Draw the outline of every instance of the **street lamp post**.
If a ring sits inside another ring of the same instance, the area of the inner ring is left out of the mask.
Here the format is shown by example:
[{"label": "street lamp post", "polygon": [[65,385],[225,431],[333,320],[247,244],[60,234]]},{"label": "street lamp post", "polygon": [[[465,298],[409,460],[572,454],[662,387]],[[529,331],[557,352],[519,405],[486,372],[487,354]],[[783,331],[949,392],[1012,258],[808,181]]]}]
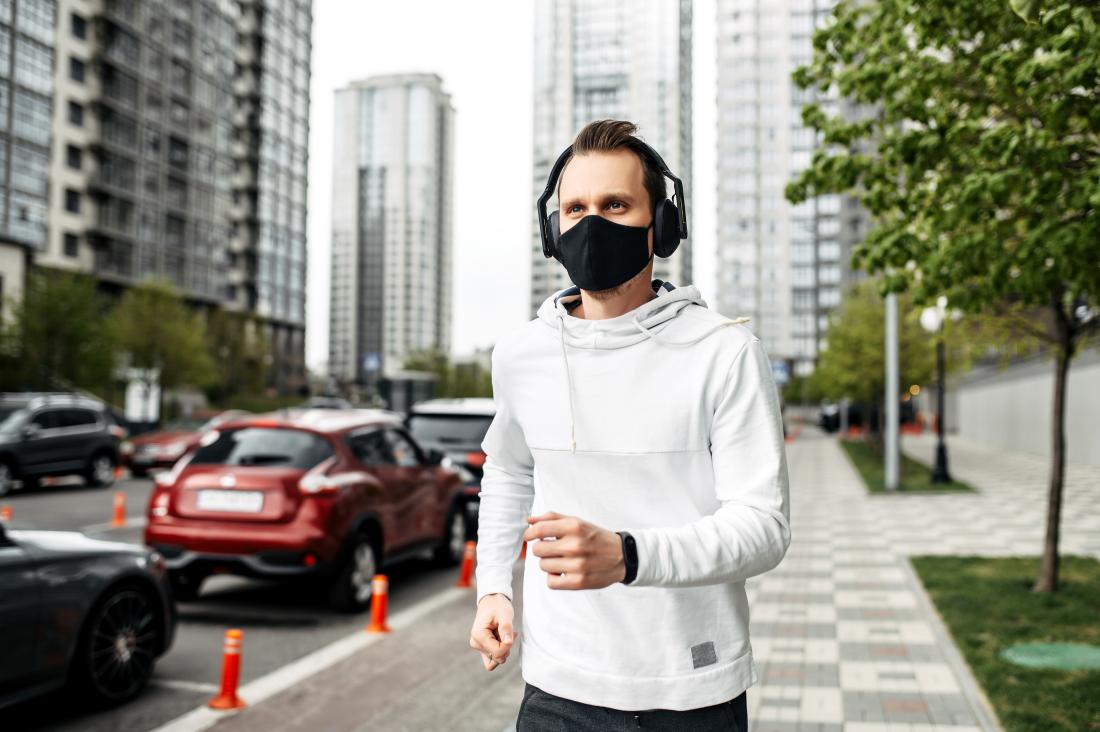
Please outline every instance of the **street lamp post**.
[{"label": "street lamp post", "polygon": [[946,304],[946,298],[941,296],[938,300],[936,307],[925,308],[922,312],[920,318],[921,324],[928,332],[937,334],[936,346],[937,350],[937,443],[934,466],[931,478],[933,483],[946,483],[951,481],[948,470],[947,451],[944,436],[944,428],[945,358],[944,354],[945,350],[943,335],[940,329],[944,319],[944,311]]}]

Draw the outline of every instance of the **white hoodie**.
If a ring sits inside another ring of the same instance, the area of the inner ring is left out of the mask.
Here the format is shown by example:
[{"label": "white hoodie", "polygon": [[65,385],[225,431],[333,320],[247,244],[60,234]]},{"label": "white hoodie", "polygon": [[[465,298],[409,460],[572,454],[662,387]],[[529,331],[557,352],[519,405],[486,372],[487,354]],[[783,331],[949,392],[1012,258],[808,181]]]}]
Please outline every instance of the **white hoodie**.
[{"label": "white hoodie", "polygon": [[492,352],[492,377],[496,414],[482,444],[486,458],[481,486],[476,564],[476,602],[492,591],[512,597],[512,574],[529,516],[549,511],[575,516],[612,531],[627,530],[636,538],[640,565],[634,582],[587,590],[550,589],[530,542],[524,565],[522,627],[518,642],[523,679],[545,691],[580,702],[623,710],[691,709],[731,700],[759,680],[749,640],[749,609],[743,580],[777,567],[789,545],[788,473],[778,396],[763,343],[748,328],[709,310],[695,285],[678,287],[654,279],[657,297],[618,317],[592,320],[572,316],[564,305],[581,298],[575,285],[544,300],[534,319],[502,337]]}]

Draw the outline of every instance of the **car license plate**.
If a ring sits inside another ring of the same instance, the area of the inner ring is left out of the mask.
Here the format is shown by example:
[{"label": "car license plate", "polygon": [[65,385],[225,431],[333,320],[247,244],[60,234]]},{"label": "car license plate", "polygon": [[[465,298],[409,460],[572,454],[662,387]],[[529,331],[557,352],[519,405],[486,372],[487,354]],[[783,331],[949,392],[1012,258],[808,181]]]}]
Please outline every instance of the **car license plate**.
[{"label": "car license plate", "polygon": [[254,491],[199,490],[197,500],[198,508],[204,510],[250,513],[261,512],[263,504],[263,492]]}]

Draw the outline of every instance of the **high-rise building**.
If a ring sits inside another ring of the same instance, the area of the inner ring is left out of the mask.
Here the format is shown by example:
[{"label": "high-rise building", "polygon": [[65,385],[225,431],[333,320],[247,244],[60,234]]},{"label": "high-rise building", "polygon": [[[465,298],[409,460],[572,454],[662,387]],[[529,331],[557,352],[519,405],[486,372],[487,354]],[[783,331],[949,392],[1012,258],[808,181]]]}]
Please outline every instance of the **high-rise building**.
[{"label": "high-rise building", "polygon": [[[47,238],[45,187],[38,217],[44,229],[34,255],[37,265],[90,272],[109,288],[121,289],[155,277],[171,281],[191,303],[253,313],[265,327],[272,350],[271,384],[286,389],[304,385],[306,190],[312,0],[55,0],[29,0],[12,3],[18,27],[12,39],[19,55],[26,47],[28,61],[16,89],[17,116],[47,154],[31,156],[31,148],[12,150],[13,160],[29,171],[33,163],[50,172]],[[23,209],[32,229],[37,215],[32,201]],[[47,43],[57,46],[54,64]]]},{"label": "high-rise building", "polygon": [[329,370],[340,381],[373,387],[402,371],[405,359],[414,350],[435,347],[448,354],[451,336],[453,106],[438,74],[400,74],[372,77],[336,91],[333,180],[332,267]]},{"label": "high-rise building", "polygon": [[[602,118],[627,119],[639,125],[638,135],[658,151],[673,173],[682,179],[688,201],[689,232],[692,214],[691,88],[692,8],[690,0],[536,0],[534,38],[534,158],[532,206],[545,187],[550,168],[561,152],[587,122]],[[536,215],[532,214],[530,317],[547,296],[570,285],[568,274],[557,260],[544,258]],[[691,283],[693,275],[691,238],[682,241],[673,256],[667,259],[654,258],[654,276],[678,284]]]},{"label": "high-rise building", "polygon": [[238,0],[237,37],[232,150],[235,172],[232,183],[232,234],[229,251],[230,277],[227,293],[231,308],[256,314],[265,325],[267,338],[272,347],[274,383],[284,388],[305,386],[305,298],[307,251],[307,193],[311,34],[312,19],[311,0]]},{"label": "high-rise building", "polygon": [[812,61],[812,31],[830,15],[836,0],[717,0],[718,282],[717,309],[725,314],[750,317],[749,327],[766,343],[773,360],[790,360],[797,375],[812,373],[817,355],[824,345],[828,312],[839,304],[844,285],[860,276],[847,267],[853,245],[866,230],[865,216],[852,198],[826,194],[794,206],[783,195],[788,182],[809,164],[818,142],[815,131],[802,125],[802,106],[816,102],[828,115],[852,112],[835,95],[797,88],[790,77],[794,69]]},{"label": "high-rise building", "polygon": [[28,258],[47,249],[47,214],[50,174],[50,118],[54,88],[52,69],[54,64],[54,0],[12,0],[0,4],[0,132],[0,219],[0,303],[0,316],[6,313],[5,300],[21,295]]}]

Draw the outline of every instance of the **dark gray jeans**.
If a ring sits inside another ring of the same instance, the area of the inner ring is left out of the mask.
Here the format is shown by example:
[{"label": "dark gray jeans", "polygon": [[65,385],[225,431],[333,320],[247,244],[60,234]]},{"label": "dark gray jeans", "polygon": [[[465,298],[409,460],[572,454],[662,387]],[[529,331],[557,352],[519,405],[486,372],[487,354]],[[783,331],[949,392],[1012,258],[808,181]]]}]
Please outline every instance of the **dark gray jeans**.
[{"label": "dark gray jeans", "polygon": [[640,711],[626,711],[591,705],[559,697],[525,682],[525,687],[516,722],[516,732],[625,732],[639,728],[672,732],[748,732],[746,692],[720,704],[688,710],[651,709]]}]

